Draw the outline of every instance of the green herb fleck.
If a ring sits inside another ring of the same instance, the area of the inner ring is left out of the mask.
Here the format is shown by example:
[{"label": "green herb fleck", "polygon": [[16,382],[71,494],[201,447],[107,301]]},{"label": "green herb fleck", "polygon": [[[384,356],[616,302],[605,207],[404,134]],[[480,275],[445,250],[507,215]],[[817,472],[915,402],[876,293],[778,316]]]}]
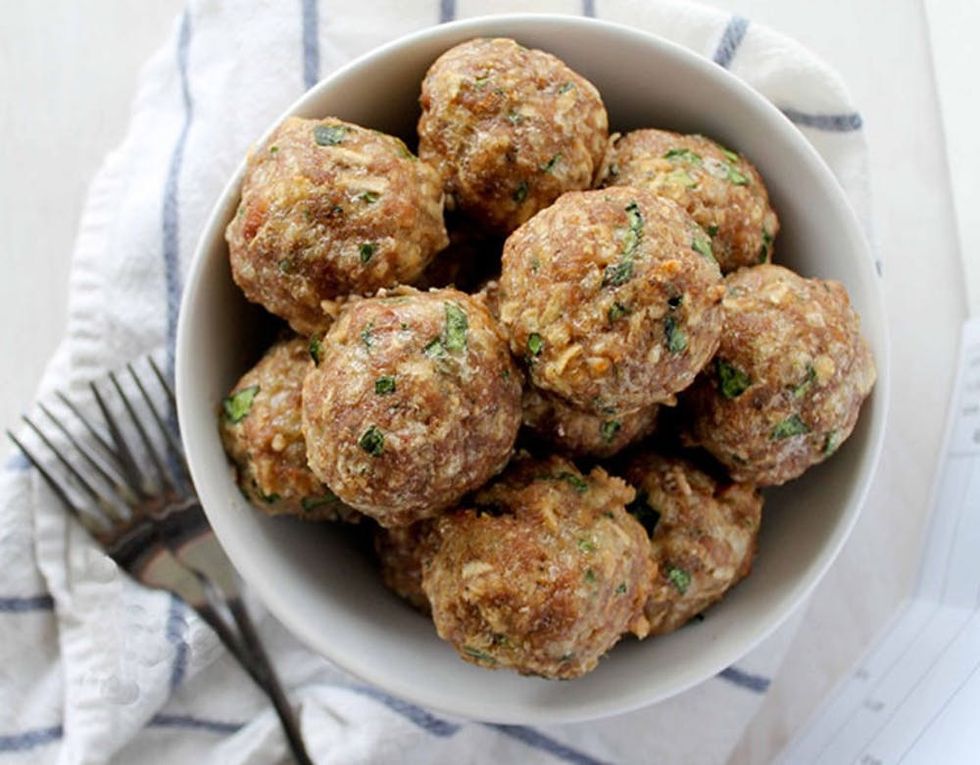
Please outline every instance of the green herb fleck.
[{"label": "green herb fleck", "polygon": [[796,414],[794,414],[776,425],[772,432],[772,440],[779,440],[808,433],[810,429],[808,425]]},{"label": "green herb fleck", "polygon": [[514,125],[519,125],[524,122],[525,117],[512,108],[506,116],[507,120]]},{"label": "green herb fleck", "polygon": [[669,183],[679,185],[689,188],[697,187],[697,181],[688,173],[684,170],[679,168],[670,172],[666,177]]},{"label": "green herb fleck", "polygon": [[512,196],[514,202],[521,203],[525,200],[528,194],[528,186],[527,182],[522,180],[518,185]]},{"label": "green herb fleck", "polygon": [[223,407],[226,418],[232,423],[239,423],[247,416],[252,406],[256,395],[261,388],[257,385],[252,385],[235,392],[223,400]]},{"label": "green herb fleck", "polygon": [[573,82],[566,82],[562,84],[558,90],[558,94],[563,94],[568,92],[576,87]]},{"label": "green herb fleck", "polygon": [[373,344],[373,334],[374,322],[370,321],[360,333],[360,337],[362,341],[367,348],[371,348]]},{"label": "green herb fleck", "polygon": [[710,225],[705,228],[707,234],[712,238],[716,236],[720,228],[716,225]]},{"label": "green herb fleck", "polygon": [[614,322],[619,319],[631,313],[631,309],[616,301],[608,310],[608,319],[610,323]]},{"label": "green herb fleck", "polygon": [[280,495],[276,493],[272,493],[267,495],[261,493],[261,490],[259,493],[262,500],[268,504],[272,504],[276,502],[280,499]]},{"label": "green herb fleck", "polygon": [[380,197],[380,193],[373,191],[365,191],[358,195],[357,199],[365,203],[370,204],[376,202]]},{"label": "green herb fleck", "polygon": [[288,275],[294,271],[294,261],[290,258],[283,258],[278,261],[277,267],[280,273]]},{"label": "green herb fleck", "polygon": [[384,435],[376,426],[371,425],[361,436],[358,442],[359,446],[365,451],[373,456],[378,457],[383,453],[384,445]]},{"label": "green herb fleck", "polygon": [[619,286],[632,279],[634,268],[633,263],[635,255],[643,236],[644,219],[638,205],[634,200],[625,209],[629,226],[623,240],[623,247],[620,262],[606,267],[603,278],[603,286]]},{"label": "green herb fleck", "polygon": [[441,337],[437,337],[430,341],[423,349],[423,354],[430,358],[437,359],[445,358],[447,353]]},{"label": "green herb fleck", "polygon": [[375,381],[375,393],[378,395],[388,395],[394,393],[396,390],[396,381],[394,376],[385,375],[377,378]]},{"label": "green herb fleck", "polygon": [[681,353],[686,349],[688,344],[686,336],[683,331],[679,328],[677,321],[674,316],[669,316],[665,319],[664,326],[665,338],[668,350],[672,353]]},{"label": "green herb fleck", "polygon": [[362,243],[359,248],[360,259],[362,264],[365,264],[369,262],[375,254],[377,247],[376,243],[371,242],[369,243]]},{"label": "green herb fleck", "polygon": [[841,443],[839,433],[836,429],[827,434],[823,450],[823,455],[826,457],[832,455],[838,448]]},{"label": "green herb fleck", "polygon": [[485,74],[487,75],[482,75],[475,78],[475,84],[478,89],[484,88],[490,78],[490,74]]},{"label": "green herb fleck", "polygon": [[741,395],[751,384],[751,378],[747,373],[722,359],[716,358],[716,372],[720,391],[725,398],[734,399]]},{"label": "green herb fleck", "polygon": [[667,572],[667,580],[677,589],[680,594],[685,594],[691,583],[691,577],[690,573],[683,569],[675,567],[670,567]]},{"label": "green herb fleck", "polygon": [[559,153],[552,156],[550,160],[539,168],[541,171],[547,173],[552,171],[557,163],[562,159],[562,155]]},{"label": "green herb fleck", "polygon": [[418,157],[415,156],[408,148],[403,141],[397,138],[393,139],[397,142],[399,155],[406,159],[413,161],[418,161]]},{"label": "green herb fleck", "polygon": [[733,164],[728,164],[728,178],[734,185],[749,185],[749,179],[746,175],[742,173],[740,169]]},{"label": "green herb fleck", "polygon": [[622,426],[620,421],[616,420],[605,420],[600,426],[600,434],[604,442],[611,443],[619,432]]},{"label": "green herb fleck", "polygon": [[713,261],[715,260],[710,240],[695,234],[692,240],[691,246],[694,251],[706,258]]},{"label": "green herb fleck", "polygon": [[595,552],[597,548],[595,544],[592,540],[586,539],[580,539],[576,541],[580,551],[587,553]]},{"label": "green herb fleck", "polygon": [[717,143],[718,146],[729,161],[735,163],[740,160],[740,156],[735,152]]},{"label": "green herb fleck", "polygon": [[762,243],[760,247],[758,261],[760,263],[765,263],[767,260],[771,251],[771,247],[773,240],[772,235],[764,227],[762,230]]},{"label": "green herb fleck", "polygon": [[617,586],[616,591],[615,589],[616,594],[625,594],[629,591],[626,582],[622,582]]},{"label": "green herb fleck", "polygon": [[793,394],[794,398],[800,398],[804,396],[810,388],[816,379],[816,372],[814,368],[811,364],[807,364],[806,367],[805,377],[793,390]]},{"label": "green herb fleck", "polygon": [[503,369],[501,372],[501,377],[506,380],[510,379],[511,374],[509,369]]},{"label": "green herb fleck", "polygon": [[332,146],[342,143],[347,131],[346,127],[342,125],[316,125],[313,131],[316,143],[321,146]]},{"label": "green herb fleck", "polygon": [[479,661],[493,665],[497,664],[497,660],[492,656],[485,652],[470,646],[463,645],[463,650],[467,655]]},{"label": "green herb fleck", "polygon": [[467,336],[468,322],[466,313],[457,304],[450,302],[445,302],[445,338],[444,343],[447,350],[453,352],[465,350],[467,343]]},{"label": "green herb fleck", "polygon": [[314,364],[318,366],[322,358],[322,341],[320,337],[316,335],[312,335],[310,338],[308,348],[310,356],[314,363]]},{"label": "green herb fleck", "polygon": [[591,567],[585,570],[584,574],[584,578],[587,583],[592,584],[596,582],[597,578],[596,574]]},{"label": "green herb fleck", "polygon": [[309,512],[325,506],[342,504],[338,497],[327,489],[324,495],[316,497],[304,497],[301,501],[301,506],[304,511]]},{"label": "green herb fleck", "polygon": [[700,156],[689,148],[672,148],[663,155],[665,159],[677,159],[691,164],[700,165],[702,161]]},{"label": "green herb fleck", "polygon": [[279,147],[275,145],[269,147],[269,152],[273,154],[278,152],[279,151]]},{"label": "green herb fleck", "polygon": [[567,471],[557,474],[557,479],[564,481],[571,485],[577,493],[585,493],[588,489],[588,483],[578,475]]},{"label": "green herb fleck", "polygon": [[647,531],[648,536],[652,537],[662,514],[656,509],[650,506],[646,492],[638,492],[635,500],[625,508],[643,527]]},{"label": "green herb fleck", "polygon": [[619,286],[627,282],[632,278],[634,268],[632,260],[625,260],[620,262],[606,267],[603,278],[603,286]]},{"label": "green herb fleck", "polygon": [[544,347],[544,341],[541,335],[537,333],[530,333],[527,342],[527,347],[530,354],[535,357],[540,355]]},{"label": "green herb fleck", "polygon": [[533,273],[537,273],[540,267],[540,262],[539,258],[535,256],[531,258],[530,265],[531,269]]}]

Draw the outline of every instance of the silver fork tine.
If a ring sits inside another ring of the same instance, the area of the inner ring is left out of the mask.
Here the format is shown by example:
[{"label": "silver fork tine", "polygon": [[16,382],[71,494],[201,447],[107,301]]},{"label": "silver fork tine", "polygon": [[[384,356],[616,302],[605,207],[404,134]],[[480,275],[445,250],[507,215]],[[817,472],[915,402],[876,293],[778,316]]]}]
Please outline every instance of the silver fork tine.
[{"label": "silver fork tine", "polygon": [[80,442],[70,431],[44,404],[39,402],[38,407],[66,438],[84,459],[108,484],[112,485],[117,494],[128,504],[135,501],[125,482],[115,471],[111,472],[96,456],[95,452]]},{"label": "silver fork tine", "polygon": [[108,376],[132,421],[143,444],[148,451],[159,480],[166,490],[174,491],[176,487],[169,473],[166,469],[156,448],[149,437],[140,419],[121,386],[114,372],[110,372]]},{"label": "silver fork tine", "polygon": [[[137,499],[145,497],[139,484],[133,481],[131,475],[127,473],[125,465],[115,448],[107,442],[101,433],[93,426],[89,420],[74,403],[59,391],[56,395],[70,410],[111,458],[115,467],[119,468],[119,477],[125,489],[129,491],[131,497]],[[130,497],[126,497],[128,504]]]},{"label": "silver fork tine", "polygon": [[170,402],[172,408],[176,410],[176,401],[174,392],[167,380],[165,375],[161,371],[151,355],[148,359],[149,364],[161,386],[166,393]]},{"label": "silver fork tine", "polygon": [[175,462],[184,470],[185,475],[188,473],[181,449],[178,445],[170,429],[164,421],[148,393],[142,381],[131,363],[127,363],[127,368],[160,431],[162,432]]},{"label": "silver fork tine", "polygon": [[111,530],[110,524],[104,519],[89,513],[83,512],[70,497],[64,489],[54,478],[41,462],[11,431],[7,430],[6,434],[39,473],[47,484],[57,496],[66,509],[91,533],[97,537],[107,531]]},{"label": "silver fork tine", "polygon": [[136,488],[136,492],[140,500],[148,500],[151,496],[144,481],[142,473],[133,456],[126,441],[123,437],[117,422],[106,404],[104,399],[94,381],[89,384],[101,413],[108,427],[115,446],[114,451],[127,477],[129,483]]}]

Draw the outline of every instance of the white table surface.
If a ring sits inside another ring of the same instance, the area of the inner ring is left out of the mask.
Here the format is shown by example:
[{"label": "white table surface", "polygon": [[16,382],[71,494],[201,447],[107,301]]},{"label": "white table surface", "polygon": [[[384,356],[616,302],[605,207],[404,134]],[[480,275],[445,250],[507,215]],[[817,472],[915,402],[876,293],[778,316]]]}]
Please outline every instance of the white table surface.
[{"label": "white table surface", "polygon": [[[871,150],[876,238],[886,269],[886,297],[893,344],[893,395],[885,453],[864,513],[842,554],[810,602],[797,639],[755,722],[749,727],[731,762],[765,763],[807,717],[842,672],[848,668],[907,591],[916,566],[951,379],[957,329],[967,311],[925,20],[920,0],[824,0],[713,0],[712,4],[777,28],[803,42],[843,73],[864,116]],[[49,0],[44,3],[3,2],[0,29],[0,263],[0,344],[6,364],[0,378],[0,426],[14,425],[64,330],[70,252],[87,185],[104,155],[123,135],[140,65],[167,35],[181,0]],[[863,562],[884,546],[891,554],[872,569]]]}]

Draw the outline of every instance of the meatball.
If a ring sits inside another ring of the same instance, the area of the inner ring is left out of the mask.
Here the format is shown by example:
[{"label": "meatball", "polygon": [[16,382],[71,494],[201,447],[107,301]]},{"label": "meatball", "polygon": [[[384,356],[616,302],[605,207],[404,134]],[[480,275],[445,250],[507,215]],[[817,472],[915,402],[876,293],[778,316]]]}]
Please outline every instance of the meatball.
[{"label": "meatball", "polygon": [[600,172],[600,183],[607,186],[620,185],[648,188],[681,204],[710,237],[711,249],[724,274],[741,267],[769,261],[772,256],[774,239],[779,229],[779,222],[769,204],[768,195],[762,179],[755,167],[742,156],[701,135],[685,135],[661,130],[645,129],[613,137]]},{"label": "meatball", "polygon": [[332,118],[317,120],[289,117],[275,131],[265,144],[250,157],[243,181],[241,205],[226,231],[233,277],[247,298],[288,321],[295,330],[305,335],[326,328],[320,302],[349,293],[365,293],[418,278],[433,256],[448,243],[442,215],[443,195],[435,170],[416,159],[399,139]]},{"label": "meatball", "polygon": [[439,57],[423,79],[420,102],[423,111],[418,125],[420,157],[437,168],[445,184],[447,207],[458,209],[492,230],[507,234],[567,191],[590,188],[608,141],[608,118],[597,89],[552,54],[526,48],[509,39],[475,39],[456,46]]},{"label": "meatball", "polygon": [[760,492],[752,484],[719,482],[687,461],[648,453],[634,457],[627,468],[626,477],[637,490],[637,499],[629,508],[649,532],[652,557],[657,567],[645,609],[652,634],[662,634],[675,630],[718,600],[736,583],[749,574],[755,551],[763,500]]},{"label": "meatball", "polygon": [[702,446],[721,462],[735,479],[773,486],[791,480],[832,454],[853,430],[862,403],[873,387],[876,375],[872,354],[860,333],[859,318],[850,306],[848,295],[839,282],[805,278],[776,265],[762,265],[733,273],[726,278],[726,295],[723,302],[724,328],[717,356],[685,398],[691,417],[686,440]]},{"label": "meatball", "polygon": [[627,629],[643,637],[648,629],[642,613],[652,575],[647,538],[641,526],[624,509],[635,493],[622,481],[597,468],[585,476],[570,462],[559,457],[537,460],[528,458],[518,459],[498,481],[476,494],[474,508],[458,510],[437,520],[439,547],[423,570],[423,588],[430,601],[438,635],[451,643],[464,660],[490,668],[506,668],[550,678],[573,678],[589,672]]},{"label": "meatball", "polygon": [[303,392],[303,426],[312,470],[344,501],[388,527],[404,525],[437,514],[504,468],[510,456],[521,420],[521,382],[500,328],[481,303],[453,289],[424,292],[403,288],[377,297],[349,302],[323,340],[317,367],[307,375]]},{"label": "meatball", "polygon": [[301,337],[278,342],[269,349],[256,366],[241,378],[224,401],[220,427],[225,450],[236,466],[236,476],[242,492],[256,508],[270,515],[288,514],[311,520],[357,520],[360,514],[342,503],[312,472],[307,464],[307,453],[301,426],[301,399],[303,380],[312,366],[307,341]]},{"label": "meatball", "polygon": [[603,416],[580,411],[568,405],[560,398],[528,386],[524,391],[523,406],[523,423],[542,440],[573,456],[593,456],[603,458],[612,456],[627,446],[652,432],[656,425],[659,406],[653,405],[615,416]]},{"label": "meatball", "polygon": [[374,548],[380,564],[382,578],[385,586],[423,613],[430,614],[430,606],[422,586],[422,572],[424,563],[430,559],[435,547],[436,537],[433,531],[433,521],[425,520],[409,526],[388,529],[377,527],[374,538]]},{"label": "meatball", "polygon": [[512,234],[505,244],[500,285],[500,319],[509,332],[512,351],[527,360],[532,384],[559,396],[583,411],[606,416],[634,411],[654,404],[673,402],[673,394],[687,387],[716,350],[721,329],[720,301],[724,292],[717,264],[711,257],[705,233],[674,203],[646,190],[615,186],[604,190],[568,193]]}]

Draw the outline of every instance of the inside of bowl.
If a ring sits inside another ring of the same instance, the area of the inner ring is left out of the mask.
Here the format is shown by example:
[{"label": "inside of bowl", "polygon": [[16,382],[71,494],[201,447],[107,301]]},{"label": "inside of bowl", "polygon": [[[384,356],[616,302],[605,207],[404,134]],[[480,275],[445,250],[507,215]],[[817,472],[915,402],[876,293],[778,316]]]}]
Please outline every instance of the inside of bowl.
[{"label": "inside of bowl", "polygon": [[[213,422],[218,402],[261,349],[265,317],[242,297],[230,278],[222,229],[236,207],[237,191],[230,189],[204,239],[183,310],[193,316],[193,330],[182,331],[179,358],[182,398],[181,420],[204,505],[229,554],[275,614],[302,639],[349,670],[400,695],[442,710],[502,722],[579,720],[634,707],[674,694],[732,663],[781,621],[814,583],[838,549],[855,517],[873,467],[884,409],[883,386],[867,402],[853,436],[831,460],[790,485],[767,492],[759,552],[753,574],[700,622],[651,641],[624,640],[589,676],[564,684],[485,670],[463,663],[435,634],[431,624],[384,589],[370,559],[331,526],[267,518],[250,509],[237,491]],[[802,145],[794,128],[766,105],[710,68],[714,65],[640,33],[570,18],[561,20],[526,17],[490,19],[437,29],[368,57],[310,92],[293,112],[306,116],[332,115],[399,135],[414,145],[419,84],[429,64],[449,46],[477,35],[505,35],[552,52],[589,78],[603,95],[614,131],[653,126],[707,134],[743,153],[758,165],[783,226],[775,245],[775,259],[805,275],[836,278],[846,284],[880,364],[885,354],[885,333],[871,261],[856,224],[828,173]]]}]

